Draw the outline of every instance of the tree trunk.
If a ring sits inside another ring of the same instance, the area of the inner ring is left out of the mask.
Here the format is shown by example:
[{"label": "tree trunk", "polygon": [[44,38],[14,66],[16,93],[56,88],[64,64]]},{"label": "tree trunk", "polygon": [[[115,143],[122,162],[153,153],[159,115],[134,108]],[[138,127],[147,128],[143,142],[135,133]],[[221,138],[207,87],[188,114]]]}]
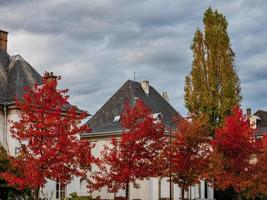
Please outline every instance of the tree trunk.
[{"label": "tree trunk", "polygon": [[129,189],[130,191],[129,185],[129,181],[126,185],[126,192],[125,190],[126,194],[126,200],[130,200]]},{"label": "tree trunk", "polygon": [[40,188],[39,187],[33,190],[33,198],[34,200],[38,200],[39,198],[39,192]]},{"label": "tree trunk", "polygon": [[242,198],[240,193],[238,193],[238,200],[242,200]]},{"label": "tree trunk", "polygon": [[184,196],[185,190],[184,186],[182,186],[181,191],[181,200],[184,200]]}]

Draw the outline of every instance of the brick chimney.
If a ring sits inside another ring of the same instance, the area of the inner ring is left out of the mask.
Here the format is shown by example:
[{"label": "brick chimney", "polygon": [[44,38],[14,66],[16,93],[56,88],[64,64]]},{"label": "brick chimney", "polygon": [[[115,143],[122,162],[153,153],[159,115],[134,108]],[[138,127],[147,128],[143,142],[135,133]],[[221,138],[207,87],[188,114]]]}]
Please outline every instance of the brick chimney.
[{"label": "brick chimney", "polygon": [[45,72],[45,77],[47,82],[49,82],[53,80],[57,80],[59,77],[53,74],[53,72]]},{"label": "brick chimney", "polygon": [[1,30],[0,31],[0,48],[6,51],[7,53],[7,48],[8,36],[8,32]]}]

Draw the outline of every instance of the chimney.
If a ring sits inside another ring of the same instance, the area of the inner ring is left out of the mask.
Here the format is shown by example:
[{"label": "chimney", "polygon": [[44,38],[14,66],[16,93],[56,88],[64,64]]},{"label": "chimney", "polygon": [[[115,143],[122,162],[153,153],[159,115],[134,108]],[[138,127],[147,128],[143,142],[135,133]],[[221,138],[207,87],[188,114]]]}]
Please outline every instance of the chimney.
[{"label": "chimney", "polygon": [[251,116],[251,108],[247,108],[246,111],[246,113],[248,120]]},{"label": "chimney", "polygon": [[57,76],[52,73],[54,72],[45,72],[45,78],[47,82],[49,82],[53,80],[57,80],[58,77]]},{"label": "chimney", "polygon": [[6,51],[7,53],[7,47],[8,37],[7,39],[8,35],[8,32],[1,30],[0,31],[0,48]]},{"label": "chimney", "polygon": [[169,97],[167,91],[163,91],[162,93],[162,97],[167,101],[169,101]]},{"label": "chimney", "polygon": [[149,81],[145,80],[141,81],[141,86],[144,91],[148,96],[149,94]]}]

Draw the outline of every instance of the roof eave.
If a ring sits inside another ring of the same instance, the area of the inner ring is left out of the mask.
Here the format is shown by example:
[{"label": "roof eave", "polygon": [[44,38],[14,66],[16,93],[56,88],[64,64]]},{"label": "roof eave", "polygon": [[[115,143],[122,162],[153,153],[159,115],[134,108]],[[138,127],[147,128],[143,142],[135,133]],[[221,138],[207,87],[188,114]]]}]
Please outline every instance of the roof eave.
[{"label": "roof eave", "polygon": [[85,139],[89,138],[87,139],[92,138],[97,138],[95,137],[100,138],[100,137],[102,138],[116,136],[120,136],[122,134],[123,130],[119,130],[115,131],[107,131],[99,132],[87,133],[83,133],[81,134],[81,138]]}]

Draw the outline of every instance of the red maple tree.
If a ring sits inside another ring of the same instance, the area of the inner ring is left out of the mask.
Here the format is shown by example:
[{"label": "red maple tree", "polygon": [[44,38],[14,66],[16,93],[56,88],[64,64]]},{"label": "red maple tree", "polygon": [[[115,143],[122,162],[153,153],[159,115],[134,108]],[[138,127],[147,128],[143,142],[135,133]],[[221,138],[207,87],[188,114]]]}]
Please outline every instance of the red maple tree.
[{"label": "red maple tree", "polygon": [[34,190],[36,200],[39,194],[39,188],[44,186],[48,179],[58,181],[62,184],[66,184],[75,176],[85,176],[86,172],[90,169],[93,158],[91,154],[92,145],[87,141],[79,139],[79,134],[86,131],[90,131],[89,127],[85,125],[80,125],[81,121],[87,117],[87,113],[79,110],[75,106],[71,106],[68,102],[69,96],[67,95],[68,89],[60,90],[57,89],[58,81],[61,77],[50,76],[53,74],[45,73],[43,78],[42,85],[36,85],[32,88],[27,88],[22,100],[17,100],[16,104],[19,110],[19,120],[13,123],[11,129],[12,137],[18,140],[20,144],[20,154],[16,157],[11,157],[12,168],[15,169],[16,173],[11,172],[6,172],[1,174],[8,183],[21,189],[25,188],[29,188]]},{"label": "red maple tree", "polygon": [[267,193],[267,137],[266,132],[263,138],[258,138],[257,141],[257,150],[258,150],[257,154],[253,154],[251,160],[251,164],[255,165],[254,166],[250,179],[250,185],[248,188],[247,193],[250,198],[259,197],[263,196],[266,197]]},{"label": "red maple tree", "polygon": [[252,159],[253,155],[257,154],[256,144],[252,128],[250,127],[249,120],[244,117],[240,108],[239,107],[235,107],[232,112],[233,114],[225,118],[224,125],[216,130],[216,132],[212,147],[213,147],[212,160],[212,166],[211,170],[214,182],[214,186],[222,190],[232,187],[238,194],[238,198],[241,199],[241,193],[247,189],[250,185],[251,181],[251,173],[253,172],[254,166]]},{"label": "red maple tree", "polygon": [[113,138],[109,146],[105,146],[101,153],[101,157],[98,163],[98,170],[92,175],[92,179],[90,185],[93,190],[99,190],[103,187],[106,186],[109,192],[114,193],[121,189],[126,189],[126,198],[129,199],[129,184],[133,183],[134,187],[138,188],[137,180],[142,180],[151,177],[156,176],[158,172],[159,155],[164,145],[164,124],[159,120],[155,120],[150,110],[139,98],[133,106],[130,105],[129,101],[126,101],[123,112],[121,115],[121,126],[123,130],[120,138]]},{"label": "red maple tree", "polygon": [[[189,186],[191,186],[200,182],[201,178],[203,178],[209,163],[210,147],[210,141],[208,129],[205,122],[204,118],[200,117],[202,118],[197,119],[193,118],[189,120],[187,119],[181,119],[176,123],[177,131],[174,130],[172,136],[171,149],[169,145],[165,145],[166,148],[163,154],[165,161],[166,169],[170,169],[171,173],[172,182],[176,184],[180,187],[181,191],[181,199],[184,200],[184,195]],[[168,176],[170,172],[166,170]]]}]

